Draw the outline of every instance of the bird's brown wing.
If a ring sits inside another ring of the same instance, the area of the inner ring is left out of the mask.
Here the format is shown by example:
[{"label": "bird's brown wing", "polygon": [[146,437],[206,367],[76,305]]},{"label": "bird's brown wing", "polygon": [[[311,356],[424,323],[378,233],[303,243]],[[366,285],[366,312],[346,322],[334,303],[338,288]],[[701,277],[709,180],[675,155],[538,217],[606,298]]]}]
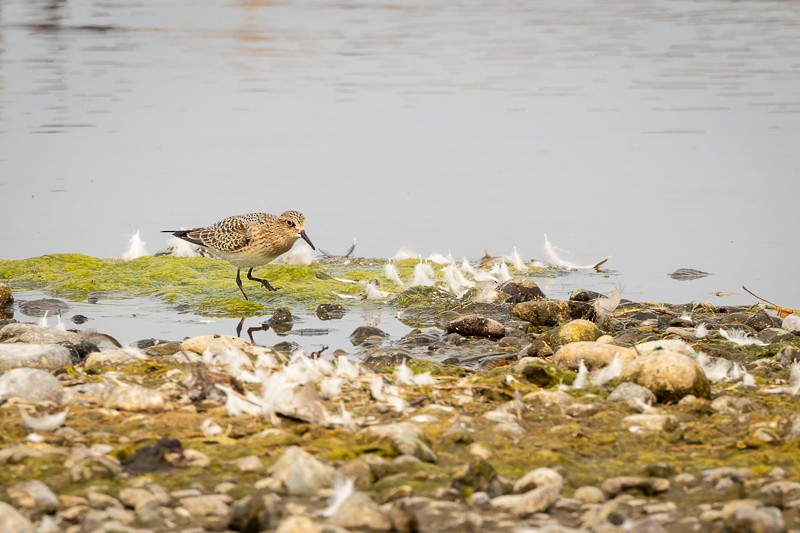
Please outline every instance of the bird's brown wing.
[{"label": "bird's brown wing", "polygon": [[238,216],[234,216],[225,219],[205,228],[197,228],[186,232],[184,239],[209,248],[215,250],[226,252],[235,252],[244,248],[251,242],[251,232],[249,228],[253,224],[245,219]]}]

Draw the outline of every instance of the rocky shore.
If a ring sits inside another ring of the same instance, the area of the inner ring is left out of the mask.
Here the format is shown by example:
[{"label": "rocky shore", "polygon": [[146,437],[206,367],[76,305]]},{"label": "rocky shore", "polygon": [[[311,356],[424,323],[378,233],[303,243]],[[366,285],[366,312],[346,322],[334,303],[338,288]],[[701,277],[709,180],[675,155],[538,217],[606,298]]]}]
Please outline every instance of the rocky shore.
[{"label": "rocky shore", "polygon": [[[286,345],[258,346],[236,337],[215,334],[185,339],[145,340],[123,348],[102,335],[0,319],[0,532],[180,531],[377,532],[676,531],[769,532],[800,530],[800,416],[800,316],[780,316],[761,307],[721,307],[706,303],[679,305],[633,302],[579,290],[563,301],[547,299],[530,278],[514,278],[495,288],[493,298],[455,295],[435,287],[408,287],[386,303],[416,329],[399,339],[367,325],[352,332],[353,351],[302,353]],[[0,308],[14,307],[12,291],[0,283]],[[275,310],[275,323],[292,319],[290,310]],[[339,312],[331,305],[318,308],[317,313]]]}]

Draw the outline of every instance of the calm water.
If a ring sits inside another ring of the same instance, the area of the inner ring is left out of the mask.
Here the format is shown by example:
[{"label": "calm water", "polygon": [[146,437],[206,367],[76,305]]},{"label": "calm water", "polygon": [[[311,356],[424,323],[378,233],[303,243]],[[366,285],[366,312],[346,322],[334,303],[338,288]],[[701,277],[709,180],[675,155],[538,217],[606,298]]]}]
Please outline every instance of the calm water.
[{"label": "calm water", "polygon": [[[526,259],[543,258],[544,233],[578,264],[610,255],[615,277],[571,276],[548,283],[549,295],[562,296],[576,285],[605,290],[619,283],[627,298],[673,301],[751,302],[741,284],[788,307],[800,307],[797,204],[800,190],[800,1],[477,1],[371,2],[293,0],[88,2],[5,0],[0,1],[0,258],[13,259],[57,252],[78,252],[101,257],[121,255],[132,232],[140,230],[151,254],[165,245],[160,229],[207,224],[234,213],[299,209],[307,214],[309,235],[317,246],[339,254],[357,237],[359,256],[391,256],[400,248],[470,257],[507,254],[515,245]],[[703,280],[676,282],[665,274],[683,266],[715,273]],[[740,295],[718,300],[713,291],[737,291]]]}]

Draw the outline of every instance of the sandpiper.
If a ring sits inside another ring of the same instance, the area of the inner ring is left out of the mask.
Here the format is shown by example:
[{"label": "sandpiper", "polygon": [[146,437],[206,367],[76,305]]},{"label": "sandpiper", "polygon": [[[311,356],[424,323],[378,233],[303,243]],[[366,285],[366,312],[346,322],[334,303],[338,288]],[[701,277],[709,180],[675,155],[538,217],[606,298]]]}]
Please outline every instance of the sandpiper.
[{"label": "sandpiper", "polygon": [[297,239],[302,238],[315,250],[314,246],[304,231],[305,218],[300,212],[291,210],[277,216],[265,213],[253,213],[229,217],[209,226],[185,230],[164,230],[186,241],[200,246],[237,267],[236,282],[245,299],[249,299],[242,286],[240,275],[241,269],[248,267],[247,279],[260,282],[265,288],[271,291],[279,290],[264,279],[252,277],[253,267],[268,263],[291,249]]}]

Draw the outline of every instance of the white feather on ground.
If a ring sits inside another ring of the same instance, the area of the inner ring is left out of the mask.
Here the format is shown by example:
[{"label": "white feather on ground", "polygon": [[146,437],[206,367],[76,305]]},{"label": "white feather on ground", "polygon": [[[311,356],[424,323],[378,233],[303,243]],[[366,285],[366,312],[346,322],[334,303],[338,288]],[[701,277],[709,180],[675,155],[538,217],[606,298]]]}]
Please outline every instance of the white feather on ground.
[{"label": "white feather on ground", "polygon": [[705,323],[700,323],[702,324],[697,325],[695,329],[695,337],[699,339],[705,338],[709,336],[709,331]]},{"label": "white feather on ground", "polygon": [[141,240],[139,229],[131,237],[129,240],[129,245],[127,250],[121,255],[121,259],[126,260],[136,259],[137,258],[148,255],[145,247],[146,243]]},{"label": "white feather on ground", "polygon": [[392,263],[387,263],[384,268],[384,274],[386,278],[396,284],[398,286],[403,288],[404,284],[400,278],[399,273],[396,266]]},{"label": "white feather on ground", "polygon": [[601,386],[621,375],[623,368],[623,363],[618,354],[613,358],[612,362],[596,372],[591,379],[591,383],[596,386]]},{"label": "white feather on ground", "polygon": [[414,267],[414,274],[413,279],[410,285],[412,286],[433,286],[436,280],[434,269],[428,264],[421,261]]},{"label": "white feather on ground", "polygon": [[203,433],[206,437],[212,437],[220,435],[223,431],[221,427],[213,419],[209,418],[205,419],[201,425],[201,429]]},{"label": "white feather on ground", "polygon": [[20,408],[20,413],[23,420],[27,426],[35,431],[52,431],[64,424],[69,410],[66,408],[63,412],[50,415],[46,415],[36,418],[29,415],[24,409]]},{"label": "white feather on ground", "polygon": [[313,263],[314,259],[314,254],[311,248],[306,244],[300,245],[293,248],[284,256],[282,261],[286,264],[291,265],[309,265]]},{"label": "white feather on ground", "polygon": [[606,257],[594,263],[586,265],[579,265],[561,258],[558,252],[560,250],[550,242],[546,234],[544,234],[545,240],[544,251],[547,258],[550,263],[566,268],[577,270],[582,269],[595,269],[607,261],[611,256]]},{"label": "white feather on ground", "polygon": [[764,392],[771,394],[785,394],[796,395],[800,390],[800,362],[796,361],[792,363],[790,369],[789,386],[775,387],[768,389]]},{"label": "white feather on ground", "polygon": [[507,281],[512,278],[507,265],[504,261],[494,264],[490,270],[489,274],[497,279],[498,283],[502,283]]},{"label": "white feather on ground", "polygon": [[602,326],[612,315],[621,302],[621,292],[616,286],[608,297],[601,297],[596,299],[593,304],[594,309],[597,317],[596,322],[598,326]]},{"label": "white feather on ground", "polygon": [[701,351],[697,356],[696,360],[703,370],[707,378],[713,383],[726,379],[733,366],[731,362],[723,358],[711,357]]},{"label": "white feather on ground", "polygon": [[572,387],[574,389],[583,389],[587,381],[588,375],[588,370],[582,358],[579,363],[578,371],[576,377],[573,382]]},{"label": "white feather on ground", "polygon": [[722,337],[735,344],[744,346],[748,345],[765,346],[766,343],[752,337],[747,331],[738,329],[727,330],[720,328],[719,332]]},{"label": "white feather on ground", "polygon": [[185,257],[183,258],[198,257],[202,255],[199,252],[199,248],[195,245],[177,237],[173,236],[167,240],[168,250],[171,250],[170,255],[177,257]]},{"label": "white feather on ground", "polygon": [[352,479],[348,477],[345,477],[334,485],[333,492],[329,505],[321,512],[321,516],[328,518],[334,516],[341,506],[354,492],[354,483]]},{"label": "white feather on ground", "polygon": [[464,294],[471,288],[475,286],[475,283],[467,279],[455,265],[451,264],[443,268],[444,280],[450,292],[460,298]]},{"label": "white feather on ground", "polygon": [[381,300],[386,298],[391,295],[389,292],[381,289],[378,285],[377,280],[372,280],[367,283],[365,290],[365,300]]}]

